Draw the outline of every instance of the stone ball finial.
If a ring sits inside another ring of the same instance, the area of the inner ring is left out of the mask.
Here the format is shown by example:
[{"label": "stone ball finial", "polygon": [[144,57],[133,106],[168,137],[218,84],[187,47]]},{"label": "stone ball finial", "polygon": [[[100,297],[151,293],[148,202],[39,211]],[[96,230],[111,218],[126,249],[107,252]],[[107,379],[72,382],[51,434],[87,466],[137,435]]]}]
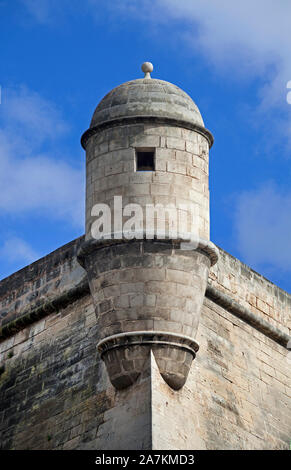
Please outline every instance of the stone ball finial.
[{"label": "stone ball finial", "polygon": [[144,62],[141,67],[142,70],[145,74],[144,78],[146,79],[150,79],[151,78],[150,74],[153,70],[153,64],[150,62]]}]

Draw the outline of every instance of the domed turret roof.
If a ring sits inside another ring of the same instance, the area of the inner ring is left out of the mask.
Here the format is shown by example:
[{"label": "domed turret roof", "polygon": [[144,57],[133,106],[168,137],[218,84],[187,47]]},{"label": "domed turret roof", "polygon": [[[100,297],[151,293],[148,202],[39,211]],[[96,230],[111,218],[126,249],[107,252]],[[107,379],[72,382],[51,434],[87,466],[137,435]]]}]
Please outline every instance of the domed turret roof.
[{"label": "domed turret roof", "polygon": [[84,146],[84,138],[92,135],[92,131],[102,125],[105,125],[115,121],[125,119],[158,118],[165,119],[190,128],[195,127],[208,137],[210,144],[212,144],[213,138],[211,134],[204,126],[203,119],[197,106],[188,94],[177,86],[166,81],[151,78],[150,73],[153,69],[152,63],[146,62],[142,65],[142,69],[146,76],[142,79],[138,79],[126,82],[118,86],[109,92],[101,101],[96,108],[91,121],[90,127],[81,140]]},{"label": "domed turret roof", "polygon": [[174,84],[161,80],[144,78],[146,79],[138,79],[127,82],[115,88],[106,95],[97,106],[92,119],[90,127],[94,127],[104,122],[119,118],[132,116],[153,117],[165,117],[180,120],[199,125],[204,127],[204,123],[198,108],[189,95]]}]

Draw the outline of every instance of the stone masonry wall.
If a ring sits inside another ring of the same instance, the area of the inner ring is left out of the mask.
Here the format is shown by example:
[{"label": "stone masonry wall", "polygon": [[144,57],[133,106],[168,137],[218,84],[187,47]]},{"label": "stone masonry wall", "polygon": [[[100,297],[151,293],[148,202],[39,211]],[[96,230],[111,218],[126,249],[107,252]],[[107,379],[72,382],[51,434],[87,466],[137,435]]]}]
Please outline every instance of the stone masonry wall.
[{"label": "stone masonry wall", "polygon": [[291,388],[290,363],[287,359],[288,351],[264,335],[215,304],[206,298],[198,332],[197,339],[200,345],[200,349],[190,371],[187,382],[179,393],[174,392],[156,377],[153,394],[153,433],[154,449],[190,449],[197,445],[201,449],[269,449],[289,450],[291,435]]},{"label": "stone masonry wall", "polygon": [[[290,370],[289,351],[210,300],[205,299],[197,335],[200,348],[194,361],[185,386],[179,391],[172,391],[159,375],[152,381],[150,393],[148,380],[142,379],[128,389],[117,392],[110,383],[104,364],[95,352],[99,336],[93,305],[89,294],[30,324],[12,336],[0,340],[0,449],[85,449],[132,448],[177,449],[194,448],[221,449],[288,449],[291,436]],[[63,290],[84,282],[84,271],[76,265],[75,252],[80,241],[76,240],[0,283],[1,311],[9,312],[1,318],[20,316],[36,299],[31,294],[48,285],[47,291],[42,291],[41,300],[53,298],[63,278]],[[287,332],[290,327],[290,295],[281,290],[220,249],[220,260],[217,267],[211,269],[211,282],[257,314]],[[118,419],[124,424],[118,435]],[[14,307],[18,297],[21,303]]]},{"label": "stone masonry wall", "polygon": [[247,308],[256,315],[290,336],[291,334],[291,295],[284,291],[237,259],[221,249],[220,250],[219,258],[217,264],[210,269],[210,283],[236,301],[242,306]]},{"label": "stone masonry wall", "polygon": [[[209,239],[209,201],[208,178],[208,162],[209,146],[206,138],[196,132],[178,127],[162,125],[138,124],[134,125],[124,125],[101,131],[88,140],[86,150],[87,171],[86,192],[86,237],[90,239],[90,231],[93,220],[91,216],[91,208],[98,203],[105,203],[112,207],[114,196],[123,196],[123,207],[127,204],[132,203],[139,204],[143,207],[147,204],[171,204],[175,206],[195,204],[195,220],[190,228],[190,221],[183,222],[183,227],[179,227],[179,231],[198,231],[198,235],[205,239]],[[155,158],[155,172],[135,172],[135,148],[154,148],[156,153]]]},{"label": "stone masonry wall", "polygon": [[0,328],[11,322],[15,321],[29,310],[50,302],[57,296],[66,294],[73,288],[82,283],[86,278],[86,274],[77,261],[76,253],[84,237],[81,237],[67,244],[45,257],[0,281]]}]

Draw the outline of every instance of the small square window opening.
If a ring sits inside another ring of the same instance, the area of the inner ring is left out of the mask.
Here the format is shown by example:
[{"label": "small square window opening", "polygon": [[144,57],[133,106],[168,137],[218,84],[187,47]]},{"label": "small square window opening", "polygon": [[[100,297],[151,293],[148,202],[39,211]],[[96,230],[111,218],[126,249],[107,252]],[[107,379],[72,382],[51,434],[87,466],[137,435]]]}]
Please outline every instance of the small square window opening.
[{"label": "small square window opening", "polygon": [[155,150],[153,149],[136,149],[136,171],[155,171]]}]

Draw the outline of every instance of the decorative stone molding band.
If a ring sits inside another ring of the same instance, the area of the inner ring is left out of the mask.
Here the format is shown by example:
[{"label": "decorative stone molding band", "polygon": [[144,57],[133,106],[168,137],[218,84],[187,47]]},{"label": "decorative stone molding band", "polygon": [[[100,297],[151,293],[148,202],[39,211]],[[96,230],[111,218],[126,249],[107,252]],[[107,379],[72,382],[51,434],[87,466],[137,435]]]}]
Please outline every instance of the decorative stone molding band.
[{"label": "decorative stone molding band", "polygon": [[181,120],[177,119],[163,117],[151,116],[131,116],[109,120],[102,123],[85,131],[81,138],[81,145],[85,150],[88,139],[97,133],[108,128],[125,125],[138,124],[152,124],[179,127],[190,130],[194,131],[202,135],[207,139],[209,144],[209,148],[211,148],[214,142],[214,138],[211,132],[207,129],[203,127],[196,124]]},{"label": "decorative stone molding band", "polygon": [[284,347],[287,348],[289,340],[291,342],[291,337],[277,328],[273,326],[263,319],[259,317],[252,312],[248,309],[240,305],[239,303],[232,299],[226,294],[216,288],[210,284],[208,284],[205,296],[215,303],[224,308],[235,316],[239,318],[258,330],[259,331],[279,344]]},{"label": "decorative stone molding band", "polygon": [[[38,306],[27,310],[19,317],[14,320],[9,322],[1,327],[0,332],[0,340],[10,337],[31,324],[48,315],[56,312],[66,307],[75,301],[85,296],[90,294],[88,282],[84,281],[63,294]],[[247,323],[283,347],[287,348],[288,342],[291,341],[291,337],[277,328],[271,325],[264,320],[258,317],[248,309],[242,306],[232,299],[226,294],[222,292],[209,283],[206,290],[206,297],[218,305],[224,308],[234,315]]]},{"label": "decorative stone molding band", "polygon": [[22,315],[3,325],[0,329],[0,341],[15,334],[19,331],[25,328],[31,324],[50,314],[55,313],[83,297],[90,294],[89,284],[87,280],[84,280],[83,282],[69,290],[52,299],[44,300],[42,304],[35,306],[24,311]]},{"label": "decorative stone molding band", "polygon": [[198,343],[188,336],[161,331],[134,331],[113,335],[105,338],[98,343],[97,348],[102,357],[103,354],[113,349],[117,349],[130,346],[139,345],[152,345],[177,347],[191,353],[194,359],[199,348]]},{"label": "decorative stone molding band", "polygon": [[217,247],[210,241],[200,238],[199,241],[198,247],[197,249],[205,254],[209,257],[211,262],[211,266],[213,266],[217,263],[219,254]]},{"label": "decorative stone molding band", "polygon": [[[178,239],[168,238],[159,238],[159,233],[157,233],[153,239],[147,239],[146,234],[142,231],[141,237],[132,239],[118,238],[114,238],[114,232],[106,239],[91,239],[84,242],[80,247],[77,254],[78,261],[84,268],[84,260],[85,256],[98,249],[108,246],[124,243],[133,243],[145,241],[152,242],[172,244],[173,248],[180,248],[181,244],[185,244],[183,250],[190,251],[198,250],[208,256],[211,262],[211,266],[215,265],[218,259],[218,248],[210,241],[200,238],[194,243],[192,247],[185,234],[184,238],[182,233]],[[189,244],[187,249],[186,244]]]}]

